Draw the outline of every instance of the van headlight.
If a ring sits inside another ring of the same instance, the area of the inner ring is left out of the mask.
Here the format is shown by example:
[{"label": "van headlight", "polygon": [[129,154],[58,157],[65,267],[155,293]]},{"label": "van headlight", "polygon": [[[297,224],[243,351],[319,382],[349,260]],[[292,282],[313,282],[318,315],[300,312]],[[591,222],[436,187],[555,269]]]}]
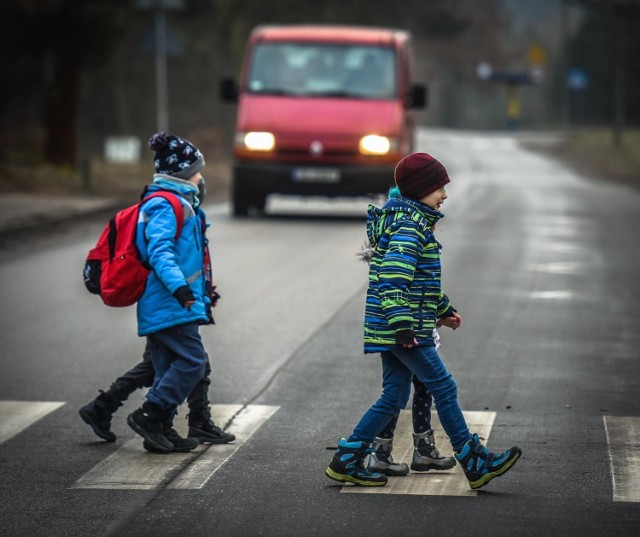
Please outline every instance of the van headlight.
[{"label": "van headlight", "polygon": [[395,139],[377,135],[366,135],[360,139],[359,146],[359,150],[361,154],[370,155],[386,155],[398,145]]},{"label": "van headlight", "polygon": [[275,138],[273,134],[269,132],[249,132],[245,133],[237,133],[236,138],[236,145],[247,149],[251,151],[270,151],[274,149],[275,145]]}]

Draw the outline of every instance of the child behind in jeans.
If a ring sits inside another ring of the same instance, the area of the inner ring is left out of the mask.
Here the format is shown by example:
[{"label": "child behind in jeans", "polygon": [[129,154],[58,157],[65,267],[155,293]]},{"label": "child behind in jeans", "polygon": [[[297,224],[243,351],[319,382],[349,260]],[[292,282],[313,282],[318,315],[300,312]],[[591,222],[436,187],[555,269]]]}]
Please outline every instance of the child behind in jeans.
[{"label": "child behind in jeans", "polygon": [[522,454],[520,448],[514,447],[502,453],[490,452],[468,428],[457,399],[457,385],[436,349],[433,332],[439,319],[444,326],[457,328],[462,321],[441,288],[440,243],[435,239],[434,226],[443,215],[440,210],[446,197],[445,185],[451,181],[443,165],[427,153],[414,153],[401,160],[395,169],[395,181],[399,189],[381,209],[369,207],[367,233],[374,251],[370,266],[364,325],[365,353],[381,353],[383,390],[379,400],[366,411],[348,438],[339,440],[337,451],[325,473],[331,479],[366,486],[385,486],[388,476],[365,469],[364,460],[371,450],[369,446],[383,429],[407,404],[413,375],[425,385],[433,397],[441,424],[453,447],[455,458],[462,467],[472,489],[480,488],[509,470]]}]

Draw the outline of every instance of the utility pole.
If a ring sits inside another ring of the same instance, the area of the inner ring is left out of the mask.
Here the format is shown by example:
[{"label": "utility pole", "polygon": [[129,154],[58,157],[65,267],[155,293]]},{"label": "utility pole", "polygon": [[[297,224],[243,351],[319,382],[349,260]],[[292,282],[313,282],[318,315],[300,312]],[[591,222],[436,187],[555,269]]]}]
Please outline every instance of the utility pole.
[{"label": "utility pole", "polygon": [[166,32],[166,13],[164,9],[160,8],[156,8],[155,13],[155,55],[156,77],[156,119],[157,131],[162,131],[166,132],[169,130],[168,111],[168,86]]},{"label": "utility pole", "polygon": [[154,10],[154,39],[156,102],[156,127],[157,131],[169,132],[169,107],[168,84],[167,55],[167,21],[166,12],[170,10],[181,10],[185,8],[184,0],[137,0],[136,7],[143,10]]},{"label": "utility pole", "polygon": [[625,119],[625,71],[624,58],[626,50],[625,37],[624,33],[625,29],[625,25],[616,12],[616,2],[611,2],[608,6],[608,12],[610,33],[613,51],[613,73],[614,81],[613,96],[614,114],[612,128],[612,142],[614,147],[618,149],[622,147],[623,143],[623,134]]}]

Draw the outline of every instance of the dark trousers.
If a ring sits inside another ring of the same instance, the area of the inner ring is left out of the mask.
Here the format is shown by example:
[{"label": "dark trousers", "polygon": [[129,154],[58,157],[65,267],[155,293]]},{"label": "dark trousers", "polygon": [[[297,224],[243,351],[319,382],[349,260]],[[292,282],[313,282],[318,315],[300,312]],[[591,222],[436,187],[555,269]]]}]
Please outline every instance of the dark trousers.
[{"label": "dark trousers", "polygon": [[[151,358],[151,353],[149,347],[148,339],[142,357],[142,361],[114,381],[110,388],[106,393],[112,400],[120,405],[135,391],[142,388],[148,388],[152,386],[155,378],[155,372]],[[187,399],[189,410],[196,413],[202,413],[207,411],[209,406],[208,391],[210,383],[210,377],[211,369],[209,360],[207,355],[204,375],[190,393]]]}]

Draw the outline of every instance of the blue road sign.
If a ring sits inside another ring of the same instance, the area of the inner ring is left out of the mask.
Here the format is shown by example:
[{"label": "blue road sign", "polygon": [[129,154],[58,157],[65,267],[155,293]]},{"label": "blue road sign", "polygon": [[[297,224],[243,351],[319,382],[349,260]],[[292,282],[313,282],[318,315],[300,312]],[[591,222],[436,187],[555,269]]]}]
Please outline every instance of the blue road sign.
[{"label": "blue road sign", "polygon": [[585,90],[588,86],[588,78],[586,73],[583,69],[579,68],[571,68],[568,72],[566,81],[567,83],[567,87],[572,90],[579,91]]}]

